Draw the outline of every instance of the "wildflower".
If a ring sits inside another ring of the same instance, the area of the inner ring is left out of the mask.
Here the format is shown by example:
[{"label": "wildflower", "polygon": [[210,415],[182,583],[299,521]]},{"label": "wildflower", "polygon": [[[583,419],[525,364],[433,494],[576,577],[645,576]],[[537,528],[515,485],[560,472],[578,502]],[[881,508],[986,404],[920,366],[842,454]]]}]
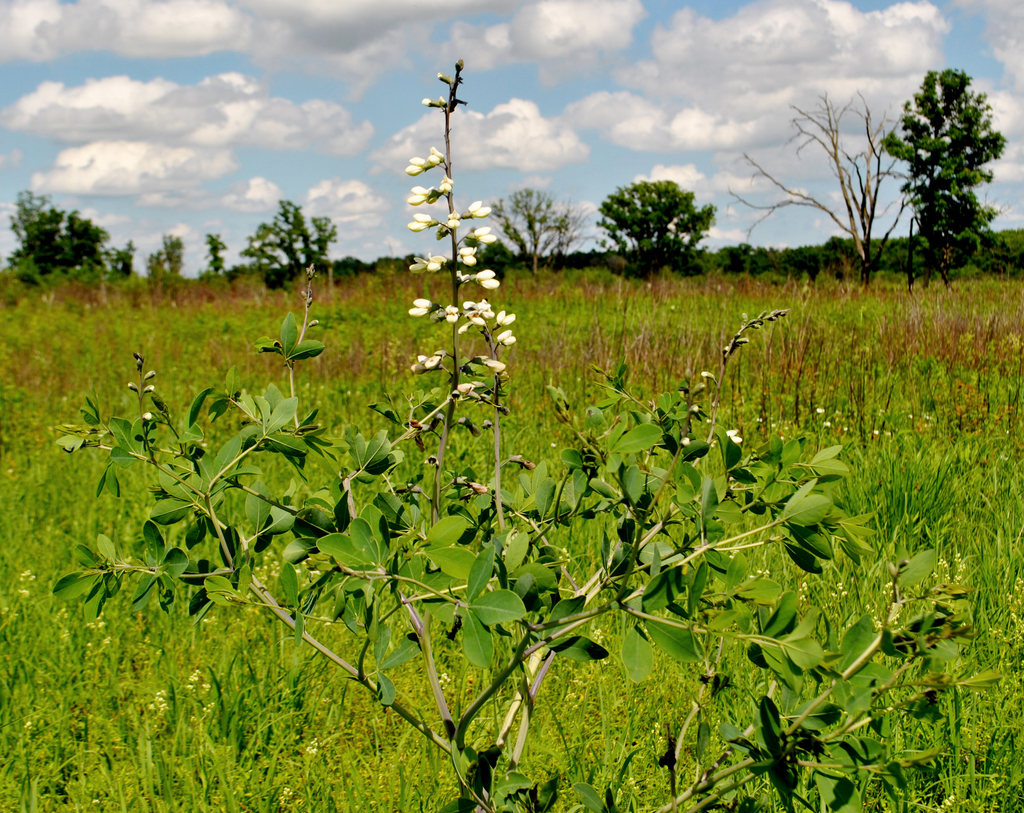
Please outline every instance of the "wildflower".
[{"label": "wildflower", "polygon": [[443,180],[439,187],[439,191],[443,194],[448,194],[452,191],[453,185],[453,181],[449,176],[445,175]]},{"label": "wildflower", "polygon": [[416,186],[411,190],[413,194],[407,201],[410,205],[416,206],[420,205],[428,200],[431,191],[421,186]]},{"label": "wildflower", "polygon": [[450,305],[445,308],[445,317],[446,321],[453,324],[458,321],[460,314],[459,308],[453,305]]},{"label": "wildflower", "polygon": [[[439,151],[435,148],[431,146],[430,151],[430,156],[427,160],[430,165],[435,166],[444,163],[444,154]],[[451,180],[446,176],[447,183],[451,184]],[[450,191],[450,189],[446,191]]]},{"label": "wildflower", "polygon": [[439,255],[431,255],[428,259],[426,266],[426,270],[429,272],[437,272],[447,260],[447,258]]},{"label": "wildflower", "polygon": [[471,205],[469,210],[474,218],[482,219],[488,216],[491,211],[491,207],[479,206],[480,202],[476,202]]},{"label": "wildflower", "polygon": [[416,317],[426,315],[436,308],[435,304],[431,300],[425,299],[416,299],[414,302],[414,307],[408,311],[410,315]]},{"label": "wildflower", "polygon": [[497,314],[496,319],[497,325],[503,327],[512,324],[516,319],[516,315],[512,313],[506,313],[505,311],[501,311]]},{"label": "wildflower", "polygon": [[820,408],[820,407],[815,410],[817,414],[824,414],[825,410],[824,408]]},{"label": "wildflower", "polygon": [[743,439],[738,433],[739,430],[733,429],[726,432],[727,436],[736,444],[741,444]]},{"label": "wildflower", "polygon": [[429,228],[428,224],[416,221],[414,221],[407,224],[408,229],[416,233],[421,232]]},{"label": "wildflower", "polygon": [[505,346],[511,346],[518,340],[513,335],[511,330],[506,330],[496,337],[496,342]]},{"label": "wildflower", "polygon": [[488,359],[484,359],[482,363],[491,370],[496,373],[501,373],[506,369],[506,365],[503,363],[494,359]]},{"label": "wildflower", "polygon": [[460,225],[460,221],[457,215],[452,214],[448,219],[446,225],[449,230],[454,231],[458,229]]}]

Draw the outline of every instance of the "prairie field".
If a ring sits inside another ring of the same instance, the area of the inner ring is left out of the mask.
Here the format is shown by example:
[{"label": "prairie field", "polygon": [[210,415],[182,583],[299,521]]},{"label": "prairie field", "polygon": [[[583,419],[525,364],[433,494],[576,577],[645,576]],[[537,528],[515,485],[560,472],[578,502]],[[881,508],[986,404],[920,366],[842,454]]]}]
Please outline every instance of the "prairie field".
[{"label": "prairie field", "polygon": [[[121,498],[96,490],[107,456],[87,450],[68,456],[55,443],[54,426],[80,422],[79,408],[89,396],[104,415],[132,412],[133,351],[144,355],[163,399],[179,414],[205,386],[219,387],[234,366],[244,388],[287,387],[278,357],[255,352],[255,339],[275,335],[283,313],[303,307],[297,294],[193,284],[153,295],[144,287],[64,287],[11,297],[0,310],[0,754],[0,811],[434,811],[456,792],[451,772],[435,749],[271,619],[251,611],[217,608],[193,625],[185,601],[132,614],[130,595],[119,594],[96,620],[88,620],[81,603],[52,596],[53,583],[73,568],[73,547],[103,533],[131,551],[150,508],[140,471],[124,473]],[[911,789],[897,806],[879,790],[864,800],[872,812],[1024,810],[1024,435],[1020,403],[1024,378],[1024,283],[979,280],[907,293],[885,283],[868,290],[834,283],[776,285],[718,278],[627,281],[594,271],[509,280],[490,298],[518,315],[506,436],[509,450],[555,467],[570,436],[553,416],[545,386],[561,386],[576,410],[602,398],[600,371],[626,363],[633,385],[648,394],[675,388],[686,374],[717,368],[722,344],[746,314],[787,307],[790,314],[753,337],[730,368],[723,398],[724,422],[752,446],[773,435],[808,438],[812,448],[841,444],[853,474],[840,486],[850,513],[872,513],[875,546],[892,557],[896,547],[937,550],[936,581],[970,585],[976,636],[949,668],[959,674],[998,670],[1003,680],[984,692],[947,692],[938,724],[908,718],[890,735],[936,757],[910,776]],[[546,683],[523,771],[534,777],[560,777],[559,811],[581,810],[573,782],[616,787],[621,811],[655,809],[667,801],[663,722],[683,717],[698,678],[662,657],[651,679],[636,687],[614,655],[596,665],[572,664]],[[299,368],[298,395],[337,435],[353,423],[367,436],[387,426],[368,406],[424,387],[408,370],[416,355],[438,347],[437,327],[405,315],[430,278],[381,273],[341,281],[331,293],[318,289],[313,309],[327,351]],[[882,606],[885,564],[859,565],[838,557],[804,588],[809,600],[847,623]],[[454,695],[466,679],[457,644],[438,653]],[[789,561],[766,549],[755,564],[788,583],[799,578]],[[588,633],[614,652],[624,630],[610,626]],[[570,555],[590,555],[595,539],[565,538]],[[717,703],[749,704],[740,679]],[[454,448],[461,460],[484,454],[466,438]],[[296,473],[282,468],[272,474],[286,485]],[[227,427],[207,426],[211,444]]]}]

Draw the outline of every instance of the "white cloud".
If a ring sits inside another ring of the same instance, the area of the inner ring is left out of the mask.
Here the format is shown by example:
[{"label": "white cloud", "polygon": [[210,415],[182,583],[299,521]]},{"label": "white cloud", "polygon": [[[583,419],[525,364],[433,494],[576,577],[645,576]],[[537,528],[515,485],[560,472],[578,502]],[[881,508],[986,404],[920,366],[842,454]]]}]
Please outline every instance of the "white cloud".
[{"label": "white cloud", "polygon": [[916,88],[924,71],[942,63],[942,37],[950,28],[937,7],[926,1],[897,3],[879,11],[863,12],[843,0],[769,0],[742,6],[733,17],[715,20],[699,16],[691,8],[678,11],[669,27],[658,26],[651,39],[654,59],[620,72],[620,81],[661,97],[687,97],[709,107],[767,111],[826,92],[846,97],[859,91],[870,99],[877,95],[902,100],[908,90]]},{"label": "white cloud", "polygon": [[442,49],[451,58],[463,58],[478,71],[508,63],[536,61],[541,63],[541,78],[549,83],[569,75],[577,74],[594,64],[600,53],[620,50],[632,44],[632,29],[647,15],[640,0],[543,0],[521,7],[509,22],[477,26],[461,22],[452,25],[449,42]]},{"label": "white cloud", "polygon": [[508,187],[509,191],[515,191],[528,188],[538,190],[548,189],[553,180],[552,176],[530,175],[517,182],[510,183]]},{"label": "white cloud", "polygon": [[262,177],[257,176],[239,184],[232,186],[225,195],[221,197],[219,205],[232,211],[243,212],[264,212],[274,209],[279,201],[285,197],[282,190],[277,184]]},{"label": "white cloud", "polygon": [[186,147],[170,147],[142,142],[120,141],[98,141],[83,146],[66,149],[59,153],[51,170],[32,173],[31,187],[34,192],[76,194],[105,194],[120,195],[188,188],[234,171],[239,167],[229,149],[201,149]]},{"label": "white cloud", "polygon": [[[458,129],[459,147],[456,169],[481,170],[495,167],[519,169],[526,172],[542,172],[554,170],[564,165],[586,161],[590,147],[582,142],[572,128],[562,120],[544,118],[535,102],[514,98],[507,103],[498,105],[487,115],[472,110],[460,109],[455,120]],[[377,164],[377,172],[386,167],[401,173],[410,157],[427,154],[430,145],[439,142],[441,118],[436,113],[428,114],[390,138],[382,147],[371,154],[370,159]]]},{"label": "white cloud", "polygon": [[0,154],[0,170],[10,168],[15,168],[19,167],[23,156],[22,150],[18,149],[13,149],[9,154]]},{"label": "white cloud", "polygon": [[160,58],[204,55],[220,50],[242,50],[252,39],[252,18],[231,4],[217,0],[82,0],[62,4],[56,0],[8,0],[0,5],[0,60],[16,59],[47,60],[68,52],[84,50],[109,50],[128,57]]},{"label": "white cloud", "polygon": [[1015,83],[1018,88],[1024,90],[1024,30],[1024,15],[1019,0],[958,0],[955,4],[970,11],[975,11],[982,14],[986,21],[985,35],[992,46],[992,52],[996,59],[1003,63],[1006,73]]},{"label": "white cloud", "polygon": [[378,229],[384,225],[383,215],[391,209],[391,202],[382,193],[359,180],[344,180],[336,177],[322,181],[308,190],[303,204],[306,215],[328,217],[338,226],[338,237],[340,242],[351,240]]},{"label": "white cloud", "polygon": [[649,181],[672,180],[685,190],[694,192],[697,198],[703,200],[710,199],[717,195],[733,192],[741,194],[770,191],[772,187],[765,179],[739,175],[724,171],[717,172],[709,178],[692,163],[684,165],[672,165],[656,164],[647,176],[642,174],[635,177],[633,181]]},{"label": "white cloud", "polygon": [[132,218],[127,215],[120,215],[112,213],[102,213],[96,209],[91,207],[86,207],[79,212],[83,217],[89,220],[94,224],[106,229],[113,227],[121,226],[131,222]]},{"label": "white cloud", "polygon": [[374,132],[368,120],[357,124],[345,108],[332,102],[312,100],[299,104],[270,94],[265,84],[236,72],[205,78],[196,85],[184,86],[159,78],[145,83],[122,76],[88,80],[82,85],[70,88],[59,82],[44,82],[0,113],[0,124],[7,128],[72,142],[112,139],[153,140],[168,144],[216,147],[245,145],[274,149],[307,149],[311,147],[336,155],[349,156],[362,152]]}]

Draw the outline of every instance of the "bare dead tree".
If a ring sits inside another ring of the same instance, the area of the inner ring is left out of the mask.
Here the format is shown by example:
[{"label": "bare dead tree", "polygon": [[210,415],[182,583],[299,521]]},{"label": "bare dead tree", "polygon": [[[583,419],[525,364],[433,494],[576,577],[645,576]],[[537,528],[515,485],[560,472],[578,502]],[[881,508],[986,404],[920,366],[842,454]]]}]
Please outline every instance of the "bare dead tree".
[{"label": "bare dead tree", "polygon": [[[797,115],[791,122],[797,131],[791,141],[799,141],[797,156],[807,147],[817,145],[825,152],[833,175],[839,182],[842,204],[832,204],[805,191],[787,185],[771,174],[746,153],[743,158],[755,169],[754,178],[763,177],[785,194],[785,199],[769,205],[754,204],[731,192],[738,201],[751,208],[765,211],[765,215],[755,222],[748,233],[771,214],[787,206],[803,206],[819,210],[828,216],[843,232],[851,237],[860,263],[860,277],[863,284],[868,285],[886,244],[906,206],[905,198],[900,197],[895,219],[880,239],[874,240],[873,235],[877,220],[888,215],[894,203],[886,204],[880,210],[879,191],[885,179],[902,177],[894,168],[896,163],[884,150],[883,140],[894,127],[885,115],[877,125],[863,96],[858,93],[861,105],[856,107],[853,100],[839,109],[825,93],[820,98],[820,104],[811,111],[792,106]],[[842,119],[848,113],[860,119],[864,130],[860,151],[850,152],[843,143]]]},{"label": "bare dead tree", "polygon": [[494,204],[492,215],[506,236],[516,247],[521,258],[532,266],[532,272],[536,274],[542,260],[546,266],[552,259],[558,262],[584,240],[587,221],[587,213],[584,208],[571,202],[559,203],[550,193],[527,188],[513,192],[507,201],[503,199]]}]

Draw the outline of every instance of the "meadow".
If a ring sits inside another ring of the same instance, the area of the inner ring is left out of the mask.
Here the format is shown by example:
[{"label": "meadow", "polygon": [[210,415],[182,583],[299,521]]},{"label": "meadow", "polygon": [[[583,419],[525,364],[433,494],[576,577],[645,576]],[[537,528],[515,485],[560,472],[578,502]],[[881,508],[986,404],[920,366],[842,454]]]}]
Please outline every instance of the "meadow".
[{"label": "meadow", "polygon": [[[52,597],[52,584],[71,569],[74,545],[104,533],[131,550],[149,509],[138,491],[95,496],[105,455],[65,455],[54,443],[54,425],[79,422],[78,408],[89,395],[105,414],[131,412],[132,352],[144,354],[165,402],[182,405],[236,366],[243,386],[284,385],[278,357],[256,354],[253,341],[274,333],[284,311],[302,308],[298,296],[251,287],[186,285],[154,295],[144,288],[68,286],[11,297],[0,310],[0,748],[0,811],[432,811],[454,785],[439,756],[415,733],[305,649],[295,650],[292,633],[257,613],[218,609],[193,626],[183,604],[131,614],[129,596],[120,594],[97,621],[87,621],[80,603]],[[840,487],[851,513],[874,513],[872,543],[883,550],[936,548],[939,580],[970,585],[976,635],[951,670],[1000,670],[1004,679],[985,693],[951,692],[940,698],[945,719],[936,725],[910,720],[894,735],[937,753],[930,766],[911,775],[911,790],[897,807],[880,792],[864,800],[873,811],[1014,811],[1024,809],[1024,498],[1021,390],[1024,379],[1024,283],[980,280],[908,294],[884,283],[868,291],[825,281],[779,285],[716,278],[627,281],[596,273],[570,272],[509,281],[490,298],[518,314],[507,448],[554,465],[569,435],[554,419],[544,386],[561,385],[577,410],[601,398],[599,369],[627,363],[633,382],[649,393],[674,388],[687,370],[715,369],[722,344],[744,314],[789,307],[789,315],[756,337],[739,355],[724,390],[724,422],[751,446],[773,434],[807,437],[820,447],[841,443],[854,474]],[[620,810],[647,810],[666,801],[663,719],[683,716],[696,680],[663,657],[656,664],[668,677],[656,686],[630,684],[615,657],[596,665],[576,664],[548,683],[527,765],[532,775],[561,776],[560,811],[580,810],[572,782],[618,787]],[[433,350],[432,326],[405,316],[410,302],[425,292],[423,276],[376,274],[343,281],[313,306],[328,350],[302,368],[298,387],[336,434],[353,422],[366,434],[385,428],[385,420],[366,406],[422,386],[407,370],[416,353]],[[879,611],[882,577],[837,558],[809,590],[809,599],[844,620]],[[755,564],[781,578],[796,578],[789,563],[766,551]],[[591,632],[613,651],[624,630],[611,626]],[[459,649],[451,647],[447,677],[459,691]],[[585,555],[594,540],[566,539],[571,555]],[[723,702],[747,703],[740,685]]]}]

